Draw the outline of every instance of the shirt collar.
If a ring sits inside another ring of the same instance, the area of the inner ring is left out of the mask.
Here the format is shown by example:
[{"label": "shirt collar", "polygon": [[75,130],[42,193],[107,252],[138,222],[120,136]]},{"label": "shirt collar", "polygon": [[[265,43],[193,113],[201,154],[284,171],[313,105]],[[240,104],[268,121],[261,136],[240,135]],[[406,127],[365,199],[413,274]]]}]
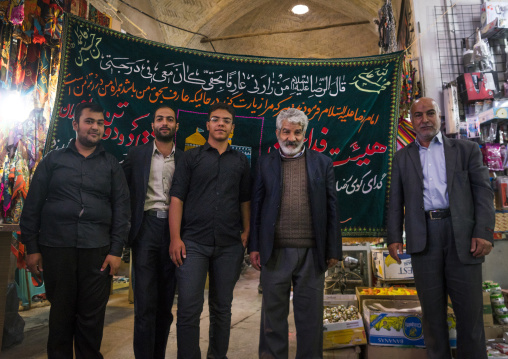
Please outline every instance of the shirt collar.
[{"label": "shirt collar", "polygon": [[[163,154],[158,150],[158,149],[156,145],[156,141],[154,139],[153,143],[153,147],[152,156],[153,156],[157,153]],[[173,144],[172,150],[170,154],[170,156],[173,156],[175,152],[176,148],[175,144]]]},{"label": "shirt collar", "polygon": [[[216,150],[215,148],[210,145],[208,141],[203,145],[203,148],[205,151],[210,149],[214,149]],[[228,143],[226,150],[226,151],[230,151],[231,149],[231,145]]]},{"label": "shirt collar", "polygon": [[[437,135],[429,142],[431,143],[436,142],[442,144],[443,144],[443,140],[441,131],[439,131]],[[422,146],[419,141],[417,136],[415,139],[415,142],[419,148],[422,148]]]},{"label": "shirt collar", "polygon": [[[68,147],[67,145],[66,150],[70,150],[76,153],[81,155],[78,150],[75,144],[76,140],[77,139],[73,138],[69,141]],[[101,152],[104,152],[105,150],[101,144],[102,143],[98,143],[93,153],[91,154],[93,155],[97,154]]]},{"label": "shirt collar", "polygon": [[301,151],[295,155],[293,156],[287,156],[284,154],[283,153],[281,149],[279,147],[279,153],[282,158],[298,158],[302,156],[304,154],[305,150],[305,146],[303,146]]}]

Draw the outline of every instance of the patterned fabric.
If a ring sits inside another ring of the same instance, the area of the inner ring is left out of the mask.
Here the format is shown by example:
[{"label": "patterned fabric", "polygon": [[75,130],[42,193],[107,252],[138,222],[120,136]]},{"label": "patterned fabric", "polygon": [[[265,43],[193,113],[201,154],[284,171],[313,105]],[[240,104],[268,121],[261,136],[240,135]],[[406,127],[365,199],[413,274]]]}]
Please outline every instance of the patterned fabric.
[{"label": "patterned fabric", "polygon": [[23,42],[19,41],[18,44],[17,61],[15,65],[14,73],[14,77],[12,82],[12,86],[15,86],[16,90],[20,90],[24,82],[25,74],[25,70],[27,54],[27,49],[28,51],[27,45]]},{"label": "patterned fabric", "polygon": [[36,44],[44,44],[46,41],[46,39],[43,34],[43,30],[38,19],[34,17],[33,41],[33,43]]},{"label": "patterned fabric", "polygon": [[35,103],[37,108],[43,108],[48,98],[48,83],[50,72],[51,48],[47,46],[42,46],[41,50],[39,66],[38,67],[38,77],[37,81],[35,99]]},{"label": "patterned fabric", "polygon": [[0,20],[4,20],[8,19],[8,15],[10,8],[10,0],[0,0]]},{"label": "patterned fabric", "polygon": [[12,37],[13,26],[9,24],[10,25],[4,25],[2,31],[1,46],[0,75],[0,80],[3,84],[2,88],[3,87],[8,87],[9,73],[9,64],[10,52]]},{"label": "patterned fabric", "polygon": [[30,44],[28,47],[26,61],[24,82],[22,88],[22,93],[25,95],[35,89],[35,85],[37,81],[38,69],[39,58],[41,45],[37,44]]},{"label": "patterned fabric", "polygon": [[59,6],[55,4],[51,4],[46,14],[45,19],[45,25],[44,34],[48,36],[53,39],[60,39],[61,37],[63,22],[63,10]]},{"label": "patterned fabric", "polygon": [[9,21],[14,25],[20,25],[23,23],[24,17],[24,0],[12,0],[11,3],[10,8]]},{"label": "patterned fabric", "polygon": [[397,149],[400,149],[406,146],[410,143],[414,141],[416,137],[412,124],[408,121],[403,118],[400,118],[398,127],[397,138]]},{"label": "patterned fabric", "polygon": [[3,190],[2,191],[2,206],[4,217],[7,217],[7,213],[11,207],[12,193],[12,189],[9,181],[10,167],[11,162],[8,154],[6,154],[4,161],[2,181]]}]

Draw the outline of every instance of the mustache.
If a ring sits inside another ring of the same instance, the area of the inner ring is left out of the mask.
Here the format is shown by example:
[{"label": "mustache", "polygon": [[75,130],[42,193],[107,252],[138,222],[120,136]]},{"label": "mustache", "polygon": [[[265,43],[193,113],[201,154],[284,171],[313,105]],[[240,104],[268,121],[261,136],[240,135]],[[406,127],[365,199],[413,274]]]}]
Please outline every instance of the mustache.
[{"label": "mustache", "polygon": [[285,141],[285,145],[288,146],[298,146],[300,142],[296,141]]}]

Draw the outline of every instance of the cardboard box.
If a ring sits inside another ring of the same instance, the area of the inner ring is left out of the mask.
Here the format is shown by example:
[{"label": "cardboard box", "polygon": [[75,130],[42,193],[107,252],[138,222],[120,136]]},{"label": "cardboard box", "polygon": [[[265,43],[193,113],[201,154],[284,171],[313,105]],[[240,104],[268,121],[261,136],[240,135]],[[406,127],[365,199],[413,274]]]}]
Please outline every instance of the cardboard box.
[{"label": "cardboard box", "polygon": [[414,279],[411,261],[411,257],[408,253],[398,254],[401,261],[400,265],[390,256],[388,250],[382,249],[372,249],[372,256],[374,272],[375,276],[382,279],[393,279],[410,280]]},{"label": "cardboard box", "polygon": [[356,347],[347,348],[332,350],[327,350],[323,352],[323,358],[326,359],[359,359],[361,351],[360,347],[356,346]]},{"label": "cardboard box", "polygon": [[503,338],[503,334],[508,331],[508,326],[498,325],[492,325],[490,326],[485,326],[484,328],[486,340],[493,340],[501,338]]},{"label": "cardboard box", "polygon": [[[421,316],[421,309],[419,301],[409,300],[382,300],[368,299],[363,302],[363,317],[370,345],[389,346],[408,346],[423,347],[425,346]],[[456,326],[453,314],[450,308],[448,320],[450,343],[451,348],[456,347]]]},{"label": "cardboard box", "polygon": [[[417,301],[419,300],[417,295],[366,295],[360,294],[363,289],[370,288],[368,287],[356,287],[356,296],[359,302],[359,310],[363,312],[363,301],[367,299],[386,300],[412,300]],[[408,287],[408,289],[411,289],[416,290],[416,288],[412,287]]]},{"label": "cardboard box", "polygon": [[363,302],[363,316],[365,325],[368,335],[370,345],[391,346],[408,346],[424,347],[423,331],[421,319],[421,310],[419,301],[395,300],[382,300],[368,299]]},{"label": "cardboard box", "polygon": [[[367,344],[366,332],[365,331],[362,318],[356,320],[339,323],[335,323],[323,324],[323,349],[333,349],[353,346]],[[334,306],[341,305],[348,306],[353,305],[358,308],[358,303],[355,295],[324,295],[324,306]]]},{"label": "cardboard box", "polygon": [[427,359],[427,350],[423,348],[392,347],[384,347],[369,345],[367,345],[366,350],[366,358],[369,359]]},{"label": "cardboard box", "polygon": [[493,326],[494,324],[493,314],[492,309],[490,298],[490,293],[488,292],[483,292],[483,318],[484,326]]}]

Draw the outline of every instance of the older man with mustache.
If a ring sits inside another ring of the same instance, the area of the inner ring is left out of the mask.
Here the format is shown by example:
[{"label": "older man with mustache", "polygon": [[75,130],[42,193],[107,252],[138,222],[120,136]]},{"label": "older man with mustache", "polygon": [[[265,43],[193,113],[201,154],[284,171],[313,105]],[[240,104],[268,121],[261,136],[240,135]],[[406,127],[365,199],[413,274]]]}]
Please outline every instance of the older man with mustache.
[{"label": "older man with mustache", "polygon": [[305,132],[308,126],[308,118],[303,112],[292,108],[280,112],[276,124],[276,135],[281,149],[260,158],[258,162],[251,209],[251,235],[249,245],[250,258],[254,268],[261,271],[263,290],[259,353],[260,358],[288,358],[288,318],[291,286],[293,286],[293,304],[297,336],[297,358],[322,358],[322,326],[324,273],[326,269],[335,265],[342,256],[340,227],[336,196],[334,172],[331,159],[322,154],[304,147]]}]

